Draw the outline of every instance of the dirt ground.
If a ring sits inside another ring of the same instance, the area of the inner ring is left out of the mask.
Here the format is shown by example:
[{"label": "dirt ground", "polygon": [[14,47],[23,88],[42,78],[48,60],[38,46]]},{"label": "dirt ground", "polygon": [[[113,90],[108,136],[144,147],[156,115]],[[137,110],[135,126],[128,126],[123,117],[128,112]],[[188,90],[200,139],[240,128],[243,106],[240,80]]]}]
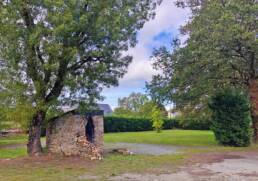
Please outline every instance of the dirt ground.
[{"label": "dirt ground", "polygon": [[184,166],[181,167],[178,172],[174,173],[166,174],[132,174],[128,173],[110,178],[109,181],[175,181],[173,180],[180,181],[258,181],[258,152],[228,152],[226,153],[208,153],[196,154],[190,158],[186,160]]},{"label": "dirt ground", "polygon": [[[240,152],[235,152],[203,153],[195,154],[185,160],[183,165],[179,168],[177,172],[173,173],[169,173],[169,167],[167,173],[156,173],[154,174],[149,172],[145,174],[126,173],[121,175],[112,176],[107,179],[110,181],[176,181],[243,181],[258,181],[258,151]],[[26,158],[15,159],[13,160],[0,159],[0,165],[6,167],[10,166],[14,164],[18,167],[30,167],[31,163],[38,164],[42,166],[42,164],[47,163],[46,166],[50,164],[51,165],[57,167],[61,167],[64,165],[68,165],[71,167],[81,168],[84,167],[90,168],[96,164],[76,157],[66,158],[59,157],[43,156],[36,159],[26,157]],[[89,179],[98,181],[102,179],[96,175],[91,176],[87,174],[76,178],[76,180],[87,180]]]},{"label": "dirt ground", "polygon": [[[119,175],[111,176],[106,180],[113,181],[258,181],[258,153],[257,149],[254,151],[238,151],[216,152],[201,153],[195,154],[184,160],[182,166],[174,173],[175,169],[170,168],[166,168],[167,172],[163,173],[155,172],[156,173],[148,172],[143,174],[135,173],[126,173]],[[0,159],[0,167],[11,168],[18,168],[22,167],[28,169],[37,165],[48,167],[50,165],[55,168],[64,167],[74,168],[78,169],[82,168],[91,169],[97,166],[99,162],[94,162],[76,157],[70,157],[66,158],[47,155],[36,158],[29,158],[29,157],[13,159]],[[159,152],[163,154],[174,154],[181,151],[181,147],[167,147],[144,145],[119,143],[108,148],[118,147],[130,147],[136,154],[146,154]],[[94,180],[98,181],[102,179],[97,175],[90,175],[86,174],[82,175],[74,180]],[[12,146],[8,146],[9,149],[14,149],[25,145],[14,145]]]}]

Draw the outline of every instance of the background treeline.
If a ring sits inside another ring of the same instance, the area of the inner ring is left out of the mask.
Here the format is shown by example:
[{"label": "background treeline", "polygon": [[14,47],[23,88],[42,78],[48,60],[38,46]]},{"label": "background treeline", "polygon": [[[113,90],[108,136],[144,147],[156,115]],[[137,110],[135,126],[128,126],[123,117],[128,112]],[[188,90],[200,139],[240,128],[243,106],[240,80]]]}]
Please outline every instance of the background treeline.
[{"label": "background treeline", "polygon": [[[152,123],[150,118],[139,118],[123,117],[112,116],[108,117],[104,117],[104,129],[105,133],[114,132],[128,132],[145,131],[149,131],[153,130]],[[200,120],[186,119],[182,120],[178,119],[163,119],[164,123],[163,125],[163,129],[179,129],[200,130],[209,130],[210,128],[210,121],[204,120]]]}]

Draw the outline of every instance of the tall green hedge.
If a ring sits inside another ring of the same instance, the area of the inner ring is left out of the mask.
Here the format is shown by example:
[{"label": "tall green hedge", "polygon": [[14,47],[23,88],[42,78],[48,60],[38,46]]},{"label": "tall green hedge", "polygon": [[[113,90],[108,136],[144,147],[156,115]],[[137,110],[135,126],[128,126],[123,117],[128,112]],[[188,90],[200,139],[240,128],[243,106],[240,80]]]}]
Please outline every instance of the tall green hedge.
[{"label": "tall green hedge", "polygon": [[250,145],[250,138],[251,134],[250,127],[251,122],[250,113],[250,108],[249,103],[246,96],[242,92],[235,90],[231,89],[227,89],[220,92],[211,99],[209,106],[213,112],[212,117],[212,127],[211,127],[215,134],[215,136],[219,143],[224,145],[235,146],[246,146]]},{"label": "tall green hedge", "polygon": [[[145,131],[149,131],[153,130],[152,123],[150,119],[144,118],[134,118],[118,117],[114,117],[110,116],[112,117],[105,117],[104,120],[104,129],[106,133],[113,132],[130,132]],[[172,119],[164,119],[163,129],[178,129],[199,130],[209,130],[210,126],[210,122],[188,120],[190,121],[184,121],[184,124],[179,121],[180,120]],[[187,122],[190,124],[185,124],[185,122]]]},{"label": "tall green hedge", "polygon": [[[107,116],[109,117],[104,117],[104,129],[105,133],[118,132],[134,132],[145,131],[149,131],[153,130],[152,123],[150,119],[144,118],[135,118],[127,117]],[[175,119],[164,119],[163,128],[164,130],[173,129],[197,130],[209,130],[210,128],[210,122],[206,121],[202,121],[194,120],[190,119],[182,121]],[[46,131],[45,124],[42,128],[42,136],[46,136]]]}]

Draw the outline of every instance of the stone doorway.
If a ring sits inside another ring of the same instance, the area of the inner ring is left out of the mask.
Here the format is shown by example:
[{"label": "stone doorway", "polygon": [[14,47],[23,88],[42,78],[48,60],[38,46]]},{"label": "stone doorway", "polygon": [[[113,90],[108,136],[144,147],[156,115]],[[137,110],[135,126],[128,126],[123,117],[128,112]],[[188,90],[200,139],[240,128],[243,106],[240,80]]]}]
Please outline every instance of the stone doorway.
[{"label": "stone doorway", "polygon": [[86,125],[85,132],[87,141],[91,143],[94,143],[95,133],[95,128],[92,117],[90,117],[92,116],[88,117],[87,121],[88,119],[88,121]]}]

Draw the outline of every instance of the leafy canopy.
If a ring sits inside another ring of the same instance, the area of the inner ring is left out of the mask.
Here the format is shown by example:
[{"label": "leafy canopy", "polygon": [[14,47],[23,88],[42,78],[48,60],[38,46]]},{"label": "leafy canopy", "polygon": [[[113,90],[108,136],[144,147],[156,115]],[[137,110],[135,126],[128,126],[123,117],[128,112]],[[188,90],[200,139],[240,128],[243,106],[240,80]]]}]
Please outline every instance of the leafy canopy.
[{"label": "leafy canopy", "polygon": [[135,92],[131,93],[128,97],[119,98],[118,101],[118,107],[122,107],[120,108],[131,110],[135,112],[138,112],[141,106],[150,100],[149,99],[147,96],[147,95],[140,93],[133,93]]},{"label": "leafy canopy", "polygon": [[162,70],[162,74],[153,77],[153,79],[147,86],[153,98],[163,102],[171,101],[175,103],[178,109],[184,112],[191,113],[195,113],[200,111],[204,114],[208,115],[207,111],[207,102],[214,91],[226,86],[230,86],[244,88],[245,90],[258,80],[258,21],[258,2],[253,0],[202,0],[198,1],[192,0],[181,0],[176,3],[182,7],[190,7],[192,11],[192,16],[187,24],[181,30],[182,35],[188,35],[188,40],[182,45],[178,39],[173,42],[173,50],[172,54],[167,48],[161,48],[154,51],[154,56],[156,60],[154,67],[157,69]]},{"label": "leafy canopy", "polygon": [[0,72],[0,85],[1,103],[13,107],[25,103],[35,110],[42,110],[46,112],[52,109],[57,109],[57,105],[72,104],[77,102],[87,104],[92,104],[98,99],[102,98],[100,94],[101,90],[105,87],[114,86],[118,85],[118,79],[124,75],[132,57],[128,56],[124,56],[124,52],[137,43],[136,38],[137,30],[143,27],[145,22],[154,17],[154,13],[155,7],[162,1],[158,0],[109,0],[105,1],[101,0],[39,0],[4,0],[0,2],[0,61],[1,65]]},{"label": "leafy canopy", "polygon": [[158,107],[158,108],[161,112],[163,117],[167,117],[167,113],[165,107],[162,105],[158,104],[151,100],[149,98],[146,94],[139,93],[135,93],[133,92],[127,97],[119,98],[118,101],[118,107],[114,110],[114,114],[115,116],[130,117],[135,117],[150,118],[153,110],[153,108]]}]

